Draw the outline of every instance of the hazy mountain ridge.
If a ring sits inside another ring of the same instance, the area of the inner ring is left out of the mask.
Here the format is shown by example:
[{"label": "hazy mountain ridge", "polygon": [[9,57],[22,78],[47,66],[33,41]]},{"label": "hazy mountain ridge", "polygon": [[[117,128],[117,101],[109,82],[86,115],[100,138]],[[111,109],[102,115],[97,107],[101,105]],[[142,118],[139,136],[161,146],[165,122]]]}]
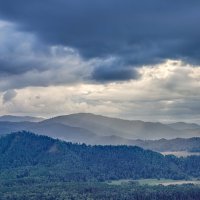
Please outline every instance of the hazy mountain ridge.
[{"label": "hazy mountain ridge", "polygon": [[[57,117],[38,122],[10,122],[0,121],[0,134],[2,135],[24,130],[34,132],[38,134],[45,135],[55,138],[58,138],[67,141],[90,144],[110,145],[135,145],[143,148],[161,152],[166,151],[189,151],[200,152],[200,138],[190,138],[194,136],[200,136],[200,129],[197,129],[199,125],[180,122],[166,125],[167,124],[138,121],[140,120],[134,121],[112,118],[86,113],[81,113]],[[185,136],[185,131],[188,131],[187,138],[181,138]],[[194,127],[194,130],[188,130],[189,127]],[[151,138],[157,138],[156,140],[152,140]],[[134,136],[135,139],[130,139]]]},{"label": "hazy mountain ridge", "polygon": [[[179,124],[179,128],[173,128],[174,124],[172,124],[172,127],[169,125],[156,122],[147,122],[136,120],[126,120],[101,116],[88,113],[79,113],[77,114],[73,114],[64,116],[60,116],[45,120],[51,122],[61,123],[67,125],[75,127],[79,127],[87,129],[96,134],[100,136],[111,136],[113,135],[129,139],[143,139],[148,140],[165,138],[166,139],[181,138],[181,137],[185,138],[196,137],[200,136],[200,128],[197,130],[198,125],[196,125],[195,129],[189,129],[181,128]],[[182,123],[185,127],[186,123]]]},{"label": "hazy mountain ridge", "polygon": [[179,138],[168,140],[164,139],[156,140],[137,140],[135,142],[131,143],[141,147],[145,149],[149,149],[160,152],[175,151],[181,151],[196,152],[200,152],[200,138],[198,137],[194,137],[192,138],[186,138],[188,139],[183,138]]},{"label": "hazy mountain ridge", "polygon": [[95,134],[87,130],[77,127],[72,127],[65,125],[57,123],[37,122],[0,122],[0,135],[3,135],[8,134],[12,132],[22,131],[24,130],[34,132],[38,134],[45,135],[55,138],[59,138],[67,141],[78,142],[90,142],[95,135]]},{"label": "hazy mountain ridge", "polygon": [[193,123],[178,122],[174,123],[168,124],[167,125],[174,129],[179,130],[196,130],[200,129],[200,125]]},{"label": "hazy mountain ridge", "polygon": [[2,115],[4,116],[0,116],[0,121],[15,122],[39,122],[45,120],[45,118],[38,117],[26,116],[22,116],[6,115]]}]

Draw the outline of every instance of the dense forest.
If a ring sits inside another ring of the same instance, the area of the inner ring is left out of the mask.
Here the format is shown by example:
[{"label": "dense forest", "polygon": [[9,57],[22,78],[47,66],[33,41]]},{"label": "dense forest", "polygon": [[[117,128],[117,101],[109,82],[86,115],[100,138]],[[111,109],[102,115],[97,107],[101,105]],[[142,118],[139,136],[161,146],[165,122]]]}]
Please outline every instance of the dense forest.
[{"label": "dense forest", "polygon": [[25,183],[18,181],[17,182],[7,183],[0,184],[0,200],[199,200],[200,194],[200,187],[192,185],[170,186],[164,186],[160,185],[156,186],[149,186],[147,185],[141,186],[134,182],[116,186],[117,185],[110,185],[103,183],[92,182],[88,183],[75,182],[71,183],[64,182],[38,183],[29,181]]},{"label": "dense forest", "polygon": [[5,176],[13,178],[18,177],[44,177],[51,180],[72,181],[87,181],[92,180],[99,181],[123,179],[158,178],[183,179],[188,179],[192,177],[200,177],[200,156],[192,156],[185,158],[178,158],[174,156],[164,156],[155,152],[137,147],[127,146],[93,146],[82,144],[75,144],[64,142],[50,138],[46,136],[38,136],[31,133],[23,132],[6,135],[0,139],[0,170],[1,168],[0,178]]},{"label": "dense forest", "polygon": [[[154,186],[140,185],[137,179],[146,178],[154,178],[189,179],[194,177],[196,178],[200,176],[200,157],[196,156],[192,156],[187,158],[178,158],[174,156],[164,156],[155,152],[137,147],[125,146],[93,146],[82,144],[75,144],[53,139],[46,136],[41,136],[26,132],[20,132],[7,135],[0,138],[0,200],[73,200],[99,200],[109,199],[118,200],[126,200],[130,199],[137,200],[169,200],[199,200],[200,192],[200,187],[190,184],[178,186],[164,186],[160,185]],[[130,179],[128,183],[117,185],[109,184],[108,180],[118,180],[121,179]]]}]

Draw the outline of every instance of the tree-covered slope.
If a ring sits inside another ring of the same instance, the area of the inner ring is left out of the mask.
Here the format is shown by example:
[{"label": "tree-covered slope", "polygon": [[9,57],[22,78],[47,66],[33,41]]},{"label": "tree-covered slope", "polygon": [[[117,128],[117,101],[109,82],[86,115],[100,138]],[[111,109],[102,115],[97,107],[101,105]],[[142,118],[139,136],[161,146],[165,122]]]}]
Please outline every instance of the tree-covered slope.
[{"label": "tree-covered slope", "polygon": [[68,143],[57,140],[44,136],[38,136],[31,133],[22,132],[20,133],[15,133],[5,136],[0,139],[0,162],[1,176],[11,172],[15,174],[15,176],[23,176],[32,177],[36,176],[47,177],[51,179],[57,179],[65,181],[69,181],[73,180],[77,181],[94,180],[125,179],[134,178],[167,178],[178,179],[193,176],[198,177],[200,174],[200,170],[199,166],[200,162],[200,158],[198,157],[181,158],[181,159],[171,156],[164,156],[158,153],[137,147],[125,146],[91,146]]}]

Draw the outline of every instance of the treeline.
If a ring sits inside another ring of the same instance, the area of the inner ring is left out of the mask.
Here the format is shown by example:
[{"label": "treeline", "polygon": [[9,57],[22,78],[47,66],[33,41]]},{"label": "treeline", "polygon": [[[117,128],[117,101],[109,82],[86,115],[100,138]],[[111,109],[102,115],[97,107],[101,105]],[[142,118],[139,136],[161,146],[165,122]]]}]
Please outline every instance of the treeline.
[{"label": "treeline", "polygon": [[29,178],[38,177],[38,179],[44,179],[50,181],[60,181],[64,182],[75,181],[100,181],[120,179],[160,178],[181,179],[187,179],[191,177],[200,177],[200,157],[196,156],[192,156],[187,158],[177,158],[173,156],[164,156],[158,153],[137,147],[125,146],[89,146],[82,144],[77,144],[67,143],[44,136],[37,136],[31,133],[22,132],[20,133],[10,134],[0,139],[0,178],[12,179]]},{"label": "treeline", "polygon": [[200,187],[192,185],[170,186],[146,186],[141,186],[136,183],[132,183],[115,186],[101,183],[69,183],[53,182],[55,183],[38,184],[34,184],[30,183],[25,185],[22,185],[19,183],[12,184],[12,186],[7,186],[1,182],[0,189],[0,200],[39,200],[101,200],[162,200],[199,200],[200,194]]}]

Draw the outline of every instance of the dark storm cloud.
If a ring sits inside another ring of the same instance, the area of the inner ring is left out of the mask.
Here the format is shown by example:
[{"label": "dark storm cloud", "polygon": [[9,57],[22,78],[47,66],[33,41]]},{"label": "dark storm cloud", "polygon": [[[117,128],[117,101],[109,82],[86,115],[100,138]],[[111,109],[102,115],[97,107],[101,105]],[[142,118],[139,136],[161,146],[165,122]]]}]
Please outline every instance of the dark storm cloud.
[{"label": "dark storm cloud", "polygon": [[165,59],[180,59],[197,64],[200,63],[199,55],[200,53],[200,25],[199,21],[200,15],[200,1],[196,0],[191,1],[187,0],[96,0],[27,0],[0,0],[0,18],[14,22],[23,31],[27,31],[35,34],[45,43],[49,45],[57,45],[68,46],[77,49],[84,58],[88,59],[96,57],[102,58],[112,56],[116,57],[124,63],[125,68],[119,67],[108,68],[103,66],[95,69],[92,75],[92,79],[103,80],[122,80],[134,78],[135,76],[134,72],[127,68],[127,66],[139,66],[147,64],[153,64],[161,62]]},{"label": "dark storm cloud", "polygon": [[19,75],[33,70],[43,71],[49,69],[50,67],[48,63],[45,59],[51,56],[50,49],[45,45],[41,44],[39,40],[35,38],[34,34],[27,34],[17,30],[15,25],[0,20],[0,77],[15,75]]},{"label": "dark storm cloud", "polygon": [[124,68],[118,69],[112,69],[100,68],[96,68],[93,73],[92,76],[93,79],[99,81],[120,81],[134,79],[138,76],[137,75],[133,69],[122,69]]},{"label": "dark storm cloud", "polygon": [[[26,59],[18,58],[11,56],[13,57],[4,58],[0,58],[0,77],[3,77],[13,75],[19,75],[27,72],[33,70],[38,70],[42,71],[46,69],[48,69],[49,66],[46,66],[44,62],[34,59],[34,58],[26,60]],[[14,56],[19,56],[15,54]]]},{"label": "dark storm cloud", "polygon": [[[159,44],[165,41],[183,40],[183,44],[176,43],[180,45],[193,45],[194,41],[198,39],[200,29],[198,20],[200,16],[199,10],[200,6],[200,2],[196,0],[192,2],[187,0],[171,0],[167,1],[161,0],[142,0],[138,1],[134,0],[87,0],[83,1],[79,0],[46,0],[42,1],[38,0],[33,1],[29,0],[1,0],[0,3],[0,11],[3,17],[21,24],[24,29],[36,32],[46,41],[55,44],[61,44],[78,48],[84,55],[91,56],[98,56],[131,51],[133,47],[137,49],[144,46],[148,43]],[[176,54],[187,52],[187,48],[183,49]],[[174,47],[179,48],[179,46]]]},{"label": "dark storm cloud", "polygon": [[99,82],[104,82],[121,81],[135,79],[139,79],[140,76],[138,72],[132,68],[130,67],[126,67],[123,65],[118,64],[114,62],[110,65],[103,65],[96,67],[92,73],[91,78],[93,80],[95,80]]}]

